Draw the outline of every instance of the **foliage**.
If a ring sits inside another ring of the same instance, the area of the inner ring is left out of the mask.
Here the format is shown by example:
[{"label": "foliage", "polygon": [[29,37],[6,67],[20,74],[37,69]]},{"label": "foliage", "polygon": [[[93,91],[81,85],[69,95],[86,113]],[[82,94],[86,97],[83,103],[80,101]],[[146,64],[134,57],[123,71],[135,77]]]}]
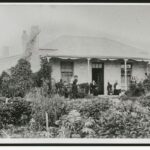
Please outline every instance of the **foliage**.
[{"label": "foliage", "polygon": [[131,96],[137,96],[137,97],[145,94],[145,91],[144,86],[142,82],[138,82],[140,83],[131,83],[129,89],[126,93],[126,95]]},{"label": "foliage", "polygon": [[74,134],[78,134],[78,131],[80,131],[82,125],[82,121],[81,121],[82,119],[80,115],[80,113],[75,110],[71,110],[73,111],[70,111],[68,115],[65,115],[60,118],[59,123],[57,120],[56,124],[59,124],[60,128],[59,132],[58,137],[63,138],[70,138],[72,133]]},{"label": "foliage", "polygon": [[[60,137],[71,138],[125,138],[145,138],[145,137],[149,138],[150,136],[150,130],[149,132],[150,124],[149,107],[144,107],[137,101],[134,102],[130,100],[126,100],[128,101],[122,101],[114,103],[114,102],[109,103],[111,102],[106,101],[108,107],[106,107],[106,104],[101,107],[101,111],[98,112],[101,112],[97,116],[96,118],[94,114],[92,118],[91,109],[86,108],[90,111],[89,112],[87,116],[87,111],[81,111],[82,107],[86,107],[83,110],[87,107],[84,101],[84,106],[81,101],[74,101],[69,105],[73,105],[72,107],[70,106],[69,110],[68,115],[62,116],[60,120],[56,122],[59,124],[60,132],[58,136]],[[86,103],[88,103],[88,100],[86,100]],[[100,108],[99,105],[98,108]],[[81,107],[79,106],[82,105]]]},{"label": "foliage", "polygon": [[143,107],[147,107],[150,108],[150,93],[147,93],[147,94],[139,98],[138,100],[141,104]]},{"label": "foliage", "polygon": [[68,112],[72,110],[73,109],[78,110],[81,114],[82,115],[89,117],[98,118],[101,114],[101,112],[106,111],[111,105],[111,103],[108,98],[100,98],[96,97],[98,98],[88,99],[80,99],[73,101],[68,102],[67,109]]},{"label": "foliage", "polygon": [[57,124],[59,124],[60,128],[58,132],[58,133],[57,137],[62,138],[91,138],[96,137],[96,136],[95,132],[93,128],[95,123],[94,119],[90,117],[88,118],[83,117],[85,116],[81,116],[81,115],[77,110],[74,110],[70,111],[68,115],[65,115],[61,117],[59,121],[57,121]]},{"label": "foliage", "polygon": [[[4,105],[0,110],[0,115],[2,122],[5,122],[6,126],[14,124],[15,126],[12,132],[13,133],[12,137],[30,137],[37,138],[35,137],[50,138],[150,138],[150,115],[149,117],[150,110],[150,106],[147,100],[149,98],[148,94],[146,97],[141,97],[135,101],[130,100],[122,101],[115,101],[110,99],[104,98],[83,99],[71,100],[65,100],[64,98],[57,96],[49,98],[38,93],[33,97],[32,104],[28,105],[28,107],[32,108],[32,116],[28,118],[27,125],[26,127],[18,127],[13,123],[17,121],[16,119],[21,120],[16,124],[18,125],[22,123],[21,117],[17,115],[20,111],[22,115],[24,112],[31,112],[26,109],[26,105],[15,103],[10,105]],[[46,132],[45,125],[45,112],[48,112],[49,128]],[[22,100],[12,100],[19,102]],[[28,117],[31,113],[26,113]],[[17,117],[14,120],[15,115]],[[5,125],[1,125],[1,129],[2,127]],[[6,130],[10,130],[10,126],[9,128]],[[15,114],[14,116],[11,114]],[[23,107],[24,109],[20,108]],[[10,134],[9,132],[6,133]]]},{"label": "foliage", "polygon": [[24,59],[20,59],[15,67],[13,67],[9,70],[10,72],[10,74],[9,74],[6,72],[2,72],[0,79],[1,85],[1,92],[2,96],[10,97],[21,96],[19,97],[24,97],[24,96],[31,88],[33,83],[31,75],[32,75],[31,67],[29,62]]},{"label": "foliage", "polygon": [[10,82],[10,79],[11,77],[7,72],[3,71],[0,77],[0,90],[2,95],[6,97],[9,97],[11,94],[9,88],[10,83],[9,85]]},{"label": "foliage", "polygon": [[44,58],[41,58],[41,67],[39,71],[35,73],[32,73],[30,64],[27,60],[23,59],[20,59],[16,65],[15,67],[10,68],[9,73],[10,71],[9,75],[7,72],[3,72],[0,77],[0,88],[2,96],[9,97],[17,97],[15,96],[23,97],[34,87],[42,87],[45,92],[45,96],[46,95],[51,92],[51,63],[49,62],[48,61],[46,57],[42,57]]},{"label": "foliage", "polygon": [[149,92],[150,90],[150,73],[144,81],[143,80],[143,85],[146,92]]},{"label": "foliage", "polygon": [[29,122],[31,113],[31,108],[30,103],[20,98],[18,100],[14,99],[13,98],[11,103],[7,103],[7,104],[5,103],[0,105],[0,112],[1,126],[5,128],[7,127],[7,125],[11,124],[16,125],[27,124]]},{"label": "foliage", "polygon": [[24,59],[20,59],[15,67],[11,68],[11,80],[13,87],[14,91],[14,95],[12,96],[17,96],[24,97],[24,96],[31,88],[33,83],[32,79],[32,75],[31,66],[29,62]]},{"label": "foliage", "polygon": [[144,108],[139,104],[141,103],[129,101],[124,101],[126,102],[121,102],[117,104],[112,107],[107,111],[103,113],[103,114],[99,120],[99,124],[100,128],[99,133],[99,137],[108,138],[137,138],[150,137],[150,130],[149,132],[150,123],[149,118],[150,120],[148,109]]},{"label": "foliage", "polygon": [[64,98],[58,96],[50,97],[52,98],[46,97],[44,96],[39,93],[36,94],[38,95],[33,98],[35,99],[31,101],[33,102],[32,109],[32,117],[35,121],[37,129],[37,130],[41,130],[45,129],[46,122],[45,118],[45,114],[47,111],[48,115],[48,120],[49,126],[55,126],[55,121],[59,119],[60,117],[66,113],[66,103],[64,99]]},{"label": "foliage", "polygon": [[33,87],[42,87],[42,80],[41,73],[39,71],[32,74],[33,83]]},{"label": "foliage", "polygon": [[34,82],[34,87],[41,87],[48,86],[47,92],[50,93],[51,89],[51,73],[52,71],[51,62],[48,61],[46,57],[41,57],[41,66],[40,70],[32,75]]}]

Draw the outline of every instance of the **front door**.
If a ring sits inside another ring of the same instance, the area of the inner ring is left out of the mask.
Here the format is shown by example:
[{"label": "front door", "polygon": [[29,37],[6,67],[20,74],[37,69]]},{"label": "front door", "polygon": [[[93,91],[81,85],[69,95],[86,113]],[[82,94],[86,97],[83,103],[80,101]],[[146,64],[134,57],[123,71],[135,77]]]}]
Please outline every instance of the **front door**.
[{"label": "front door", "polygon": [[104,71],[103,67],[104,69],[103,65],[104,67],[103,63],[95,62],[97,63],[92,63],[92,82],[94,80],[96,82],[98,89],[98,94],[104,94]]}]

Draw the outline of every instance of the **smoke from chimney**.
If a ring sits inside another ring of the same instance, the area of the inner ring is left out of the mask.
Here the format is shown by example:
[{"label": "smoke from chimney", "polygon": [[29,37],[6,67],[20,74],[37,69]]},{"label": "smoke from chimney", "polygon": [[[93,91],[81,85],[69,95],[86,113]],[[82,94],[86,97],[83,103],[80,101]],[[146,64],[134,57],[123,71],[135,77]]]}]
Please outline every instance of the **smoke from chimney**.
[{"label": "smoke from chimney", "polygon": [[36,52],[37,52],[38,46],[38,40],[37,38],[40,32],[39,27],[37,26],[32,26],[30,30],[30,34],[28,35],[26,31],[24,30],[22,34],[22,43],[24,55],[25,59],[29,60],[31,59],[31,55]]},{"label": "smoke from chimney", "polygon": [[22,44],[23,52],[25,52],[27,47],[28,37],[28,35],[26,31],[24,30],[22,34]]},{"label": "smoke from chimney", "polygon": [[39,27],[40,26],[32,26],[31,29],[30,36],[30,40],[34,39],[39,33],[40,32]]}]

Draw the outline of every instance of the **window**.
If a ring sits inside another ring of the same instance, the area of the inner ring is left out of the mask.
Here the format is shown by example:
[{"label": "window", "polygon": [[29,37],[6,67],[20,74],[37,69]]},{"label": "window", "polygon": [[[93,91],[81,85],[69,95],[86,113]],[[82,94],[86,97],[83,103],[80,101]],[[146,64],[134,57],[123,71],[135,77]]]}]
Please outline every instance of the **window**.
[{"label": "window", "polygon": [[[127,87],[129,88],[131,78],[132,74],[132,64],[127,63],[126,67],[127,65]],[[124,66],[125,68],[124,64],[121,64],[121,86],[123,90],[125,86],[125,70]]]},{"label": "window", "polygon": [[61,76],[64,82],[65,81],[69,83],[73,75],[73,62],[69,61],[62,61],[61,64]]},{"label": "window", "polygon": [[92,68],[102,68],[102,63],[92,63]]}]

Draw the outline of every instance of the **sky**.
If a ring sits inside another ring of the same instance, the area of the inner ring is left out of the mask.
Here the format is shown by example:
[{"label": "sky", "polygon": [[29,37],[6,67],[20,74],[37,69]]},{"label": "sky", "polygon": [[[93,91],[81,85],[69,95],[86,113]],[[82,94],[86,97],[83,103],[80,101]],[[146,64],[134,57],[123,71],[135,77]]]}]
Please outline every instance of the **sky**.
[{"label": "sky", "polygon": [[38,4],[27,4],[29,5],[21,4],[17,5],[13,4],[9,4],[5,5],[0,3],[0,54],[2,54],[3,48],[5,46],[10,46],[10,55],[14,55],[19,54],[23,52],[21,39],[22,31],[26,30],[29,34],[31,26],[38,25],[41,31],[39,37],[39,45],[41,46],[62,35],[77,35],[82,36],[105,37],[113,39],[139,48],[143,51],[149,52],[150,46],[150,5],[102,5],[88,5],[70,5],[64,5]]}]

